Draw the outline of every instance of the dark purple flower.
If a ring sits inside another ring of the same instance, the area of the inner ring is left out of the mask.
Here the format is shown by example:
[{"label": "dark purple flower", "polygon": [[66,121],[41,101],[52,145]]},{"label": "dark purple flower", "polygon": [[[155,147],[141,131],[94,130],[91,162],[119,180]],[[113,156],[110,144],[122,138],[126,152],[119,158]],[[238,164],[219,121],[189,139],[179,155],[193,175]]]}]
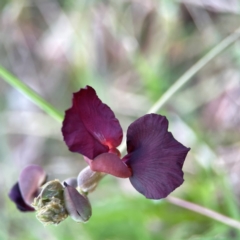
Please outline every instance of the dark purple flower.
[{"label": "dark purple flower", "polygon": [[66,111],[65,118],[63,122],[62,132],[66,143],[70,151],[82,154],[92,170],[111,174],[117,177],[129,178],[134,188],[148,198],[155,199],[164,198],[183,183],[183,176],[182,167],[187,154],[190,149],[184,146],[176,140],[168,130],[168,122],[166,117],[156,114],[147,114],[133,122],[129,127],[127,131],[127,155],[121,159],[117,148],[120,144],[122,140],[122,129],[112,110],[105,104],[103,104],[96,94],[95,90],[89,86],[83,89],[73,95],[73,104],[71,108]]},{"label": "dark purple flower", "polygon": [[21,211],[27,212],[28,211],[32,211],[36,210],[31,206],[31,202],[32,203],[34,198],[38,195],[39,191],[39,187],[45,182],[46,178],[46,174],[43,169],[39,166],[35,165],[30,165],[23,169],[21,173],[18,181],[12,188],[9,193],[9,198],[15,203],[17,208]]}]

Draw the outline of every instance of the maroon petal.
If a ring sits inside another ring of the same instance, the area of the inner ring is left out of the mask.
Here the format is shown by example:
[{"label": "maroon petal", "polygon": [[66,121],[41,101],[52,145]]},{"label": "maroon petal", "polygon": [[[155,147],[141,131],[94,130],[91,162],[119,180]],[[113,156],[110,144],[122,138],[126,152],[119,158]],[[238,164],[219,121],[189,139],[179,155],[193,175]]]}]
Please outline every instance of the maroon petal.
[{"label": "maroon petal", "polygon": [[69,148],[70,151],[77,152],[82,154],[90,159],[94,159],[98,155],[105,152],[108,152],[109,149],[117,147],[122,141],[122,130],[118,120],[116,119],[114,114],[110,108],[105,104],[103,104],[96,94],[95,90],[88,86],[73,95],[73,104],[71,108],[66,111],[62,129],[64,140]]},{"label": "maroon petal", "polygon": [[127,165],[131,167],[133,174],[130,178],[131,183],[137,190],[148,198],[153,199],[158,199],[166,197],[171,192],[182,184],[184,180],[183,177],[182,167],[187,154],[190,149],[184,146],[176,140],[174,138],[171,133],[167,131],[168,127],[168,122],[166,118],[160,115],[154,114],[148,114],[138,119],[129,126],[127,133],[127,147],[128,155],[126,155],[124,159]]},{"label": "maroon petal", "polygon": [[132,174],[131,170],[127,167],[127,166],[116,154],[110,153],[103,153],[95,158],[92,162],[91,160],[90,166],[92,170],[98,172],[102,172],[110,174],[117,177],[123,178],[127,178],[131,176]]},{"label": "maroon petal", "polygon": [[24,199],[23,199],[19,188],[19,184],[17,182],[12,188],[9,193],[9,195],[8,195],[11,200],[15,203],[17,208],[21,211],[25,212],[30,211],[35,211],[35,209],[27,204],[25,203]]},{"label": "maroon petal", "polygon": [[23,169],[20,175],[18,183],[19,183],[19,188],[22,196],[25,202],[30,205],[35,197],[37,196],[39,188],[45,181],[46,179],[46,174],[44,170],[39,166],[35,165],[30,165]]}]

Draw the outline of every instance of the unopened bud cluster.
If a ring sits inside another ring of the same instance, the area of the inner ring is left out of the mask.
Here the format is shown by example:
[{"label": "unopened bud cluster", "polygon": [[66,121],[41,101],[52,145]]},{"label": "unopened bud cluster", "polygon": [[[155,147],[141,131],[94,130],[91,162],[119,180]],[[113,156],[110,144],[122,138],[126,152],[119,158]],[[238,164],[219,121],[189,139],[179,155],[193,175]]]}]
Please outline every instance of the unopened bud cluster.
[{"label": "unopened bud cluster", "polygon": [[92,214],[91,205],[87,197],[87,192],[92,192],[96,187],[98,183],[105,174],[97,172],[93,172],[89,167],[79,173],[78,178],[70,178],[66,180],[62,183],[58,180],[53,180],[46,183],[41,187],[41,191],[39,195],[35,198],[32,204],[36,211],[36,216],[40,222],[41,222],[45,225],[54,224],[58,224],[64,220],[69,216],[76,222],[86,222],[90,218]]}]

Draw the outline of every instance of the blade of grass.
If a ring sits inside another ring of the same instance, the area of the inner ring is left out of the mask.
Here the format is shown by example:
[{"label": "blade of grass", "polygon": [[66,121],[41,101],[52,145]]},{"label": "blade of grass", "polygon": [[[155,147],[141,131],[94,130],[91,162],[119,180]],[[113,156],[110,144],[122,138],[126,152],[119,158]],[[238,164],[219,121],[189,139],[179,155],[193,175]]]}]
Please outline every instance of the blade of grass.
[{"label": "blade of grass", "polygon": [[176,205],[181,207],[198,213],[202,215],[206,216],[215,220],[223,223],[227,225],[240,230],[240,222],[238,221],[221,214],[209,209],[198,205],[181,199],[174,197],[170,196],[165,199],[172,204]]},{"label": "blade of grass", "polygon": [[149,110],[148,113],[154,113],[158,112],[167,101],[185,84],[189,81],[192,80],[192,77],[212,60],[217,56],[220,54],[240,38],[240,28],[239,27],[238,29],[224,39],[217,45],[204,56],[197,62],[188,70],[170,87],[159,99]]},{"label": "blade of grass", "polygon": [[13,87],[20,92],[35,104],[49,115],[59,122],[62,122],[63,120],[63,114],[60,112],[49,103],[40,96],[33,90],[25,84],[15,76],[13,75],[1,66],[0,67],[0,77],[5,81],[11,85]]}]

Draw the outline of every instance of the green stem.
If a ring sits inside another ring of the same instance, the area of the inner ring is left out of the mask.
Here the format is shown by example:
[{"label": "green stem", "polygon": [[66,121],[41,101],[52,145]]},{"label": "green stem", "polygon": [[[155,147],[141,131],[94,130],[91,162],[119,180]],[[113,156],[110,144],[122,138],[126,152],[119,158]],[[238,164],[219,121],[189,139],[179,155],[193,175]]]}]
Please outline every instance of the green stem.
[{"label": "green stem", "polygon": [[15,76],[10,73],[5,69],[1,66],[0,67],[0,77],[9,84],[20,92],[34,103],[40,108],[44,111],[49,115],[59,122],[62,122],[63,120],[63,114],[57,110],[49,103],[41,97],[33,90],[21,81]]},{"label": "green stem", "polygon": [[177,198],[175,197],[169,196],[165,199],[172,204],[176,205],[189,210],[192,211],[196,212],[200,214],[208,217],[220,222],[224,223],[224,224],[240,230],[240,222],[234,219],[233,219],[221,214],[209,209],[193,203]]},{"label": "green stem", "polygon": [[240,28],[238,29],[223,40],[215,47],[211,50],[188,70],[165,92],[153,106],[149,109],[148,113],[154,113],[158,112],[167,101],[185,84],[189,81],[193,79],[192,77],[212,60],[221,53],[225,50],[240,38]]}]

